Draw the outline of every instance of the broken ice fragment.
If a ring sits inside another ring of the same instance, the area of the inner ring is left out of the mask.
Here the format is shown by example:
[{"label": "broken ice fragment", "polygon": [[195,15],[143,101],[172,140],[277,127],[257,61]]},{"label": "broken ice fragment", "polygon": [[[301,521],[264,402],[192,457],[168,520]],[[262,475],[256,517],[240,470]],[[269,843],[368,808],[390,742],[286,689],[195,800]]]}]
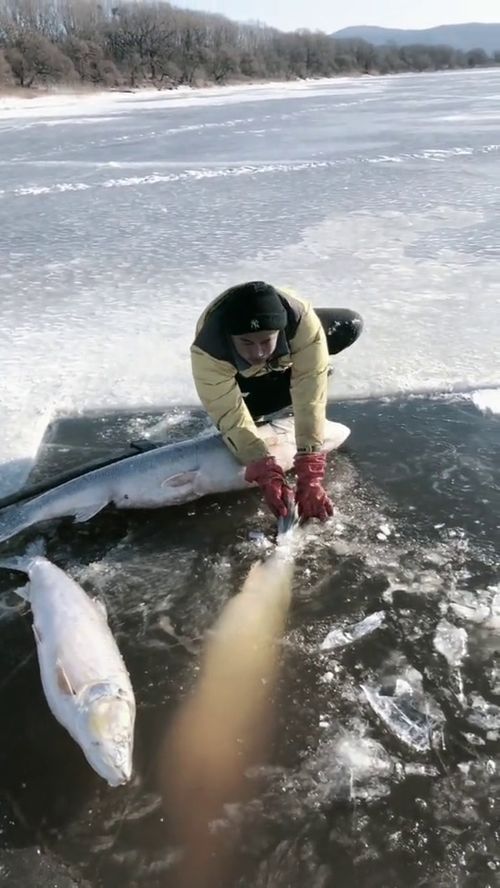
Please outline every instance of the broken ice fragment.
[{"label": "broken ice fragment", "polygon": [[441,654],[448,662],[451,668],[458,668],[462,663],[464,658],[467,654],[467,633],[465,629],[456,627],[445,619],[438,624],[434,638],[434,646],[437,652]]},{"label": "broken ice fragment", "polygon": [[431,746],[432,733],[437,724],[437,720],[429,711],[429,707],[424,696],[416,691],[405,679],[397,678],[394,684],[388,687],[376,687],[365,685],[361,686],[369,704],[373,710],[390,731],[396,737],[406,745],[418,752],[424,752],[430,750]]},{"label": "broken ice fragment", "polygon": [[343,629],[333,629],[325,638],[320,647],[321,650],[330,652],[344,647],[371,633],[381,626],[385,619],[385,611],[379,611],[365,617],[361,622],[347,626]]}]

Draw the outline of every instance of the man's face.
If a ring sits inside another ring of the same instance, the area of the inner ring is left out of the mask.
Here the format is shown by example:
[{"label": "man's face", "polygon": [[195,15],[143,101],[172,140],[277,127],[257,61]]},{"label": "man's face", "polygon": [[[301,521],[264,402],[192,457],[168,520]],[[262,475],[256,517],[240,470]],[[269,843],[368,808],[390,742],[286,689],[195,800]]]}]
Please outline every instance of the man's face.
[{"label": "man's face", "polygon": [[231,337],[234,346],[239,355],[250,364],[254,365],[267,362],[271,357],[276,349],[279,331],[260,331]]}]

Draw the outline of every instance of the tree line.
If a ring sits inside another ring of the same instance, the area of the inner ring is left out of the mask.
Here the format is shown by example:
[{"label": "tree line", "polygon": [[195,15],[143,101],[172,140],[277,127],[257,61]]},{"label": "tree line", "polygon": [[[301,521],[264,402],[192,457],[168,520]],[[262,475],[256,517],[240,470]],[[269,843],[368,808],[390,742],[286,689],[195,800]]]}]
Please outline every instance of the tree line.
[{"label": "tree line", "polygon": [[490,57],[482,48],[464,52],[445,46],[374,46],[364,40],[337,40],[323,33],[304,30],[286,33],[259,23],[240,24],[220,15],[177,8],[166,2],[135,2],[115,0],[0,0],[0,87],[12,85],[29,88],[45,84],[84,84],[108,88],[131,87],[148,84],[165,87],[245,80],[281,80],[353,74],[381,74],[468,68],[500,64],[500,51]]}]

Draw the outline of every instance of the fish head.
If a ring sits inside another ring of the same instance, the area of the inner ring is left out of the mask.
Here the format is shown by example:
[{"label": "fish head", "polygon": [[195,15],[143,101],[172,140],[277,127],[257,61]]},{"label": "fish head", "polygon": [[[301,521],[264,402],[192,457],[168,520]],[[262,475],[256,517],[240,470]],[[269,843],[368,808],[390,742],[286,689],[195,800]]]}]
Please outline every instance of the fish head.
[{"label": "fish head", "polygon": [[276,419],[259,428],[259,433],[265,442],[269,452],[276,460],[281,467],[286,471],[290,469],[293,465],[294,455],[296,451],[295,438],[295,425],[294,416]]},{"label": "fish head", "polygon": [[324,434],[323,451],[328,452],[339,448],[350,435],[350,429],[346,426],[340,423],[327,420],[326,419],[324,427]]},{"label": "fish head", "polygon": [[129,693],[121,687],[103,683],[89,688],[82,703],[83,733],[86,741],[83,748],[87,759],[96,772],[113,787],[127,783],[131,779],[135,713],[135,704]]},{"label": "fish head", "polygon": [[[286,472],[291,469],[296,451],[295,430],[295,421],[293,416],[277,418],[271,421],[265,426],[259,429],[259,433],[265,442],[270,453]],[[328,452],[339,448],[350,435],[350,429],[343,424],[326,420],[324,426],[324,440],[322,450]]]}]

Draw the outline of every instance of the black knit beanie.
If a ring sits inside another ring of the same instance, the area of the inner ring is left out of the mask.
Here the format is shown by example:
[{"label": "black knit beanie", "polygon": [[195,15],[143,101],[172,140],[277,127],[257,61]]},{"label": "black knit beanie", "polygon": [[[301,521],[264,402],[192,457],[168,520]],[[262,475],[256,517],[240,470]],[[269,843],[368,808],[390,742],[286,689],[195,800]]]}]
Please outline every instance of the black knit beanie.
[{"label": "black knit beanie", "polygon": [[236,336],[259,331],[275,331],[285,329],[287,324],[287,314],[282,302],[275,288],[271,285],[261,281],[252,281],[233,288],[233,292],[228,297],[225,309],[225,322],[227,331],[232,335]]}]

